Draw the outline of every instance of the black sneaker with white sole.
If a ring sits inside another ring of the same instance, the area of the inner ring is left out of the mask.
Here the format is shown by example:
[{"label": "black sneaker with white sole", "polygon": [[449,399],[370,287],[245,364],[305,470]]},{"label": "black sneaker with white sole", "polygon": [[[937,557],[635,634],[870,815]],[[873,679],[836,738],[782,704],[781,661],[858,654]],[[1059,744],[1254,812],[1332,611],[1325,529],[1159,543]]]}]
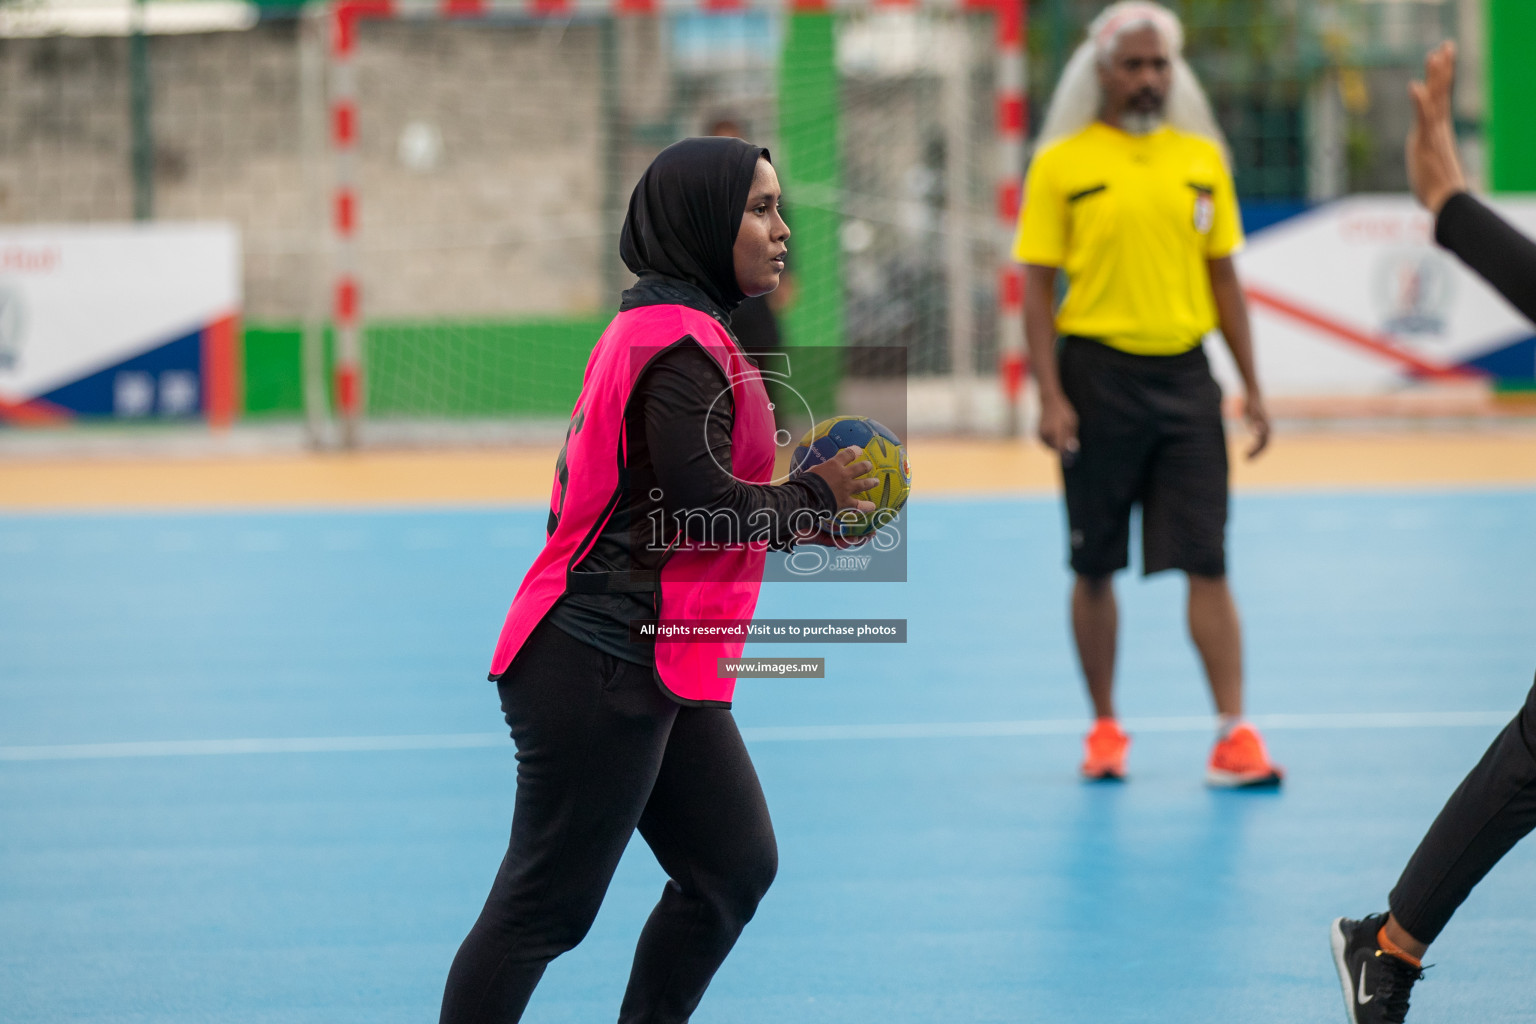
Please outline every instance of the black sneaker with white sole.
[{"label": "black sneaker with white sole", "polygon": [[1349,1021],[1353,1024],[1402,1024],[1408,1011],[1410,990],[1416,981],[1423,977],[1423,970],[1381,949],[1376,936],[1387,920],[1386,914],[1369,916],[1359,921],[1340,917],[1331,926],[1331,944],[1335,964],[1341,983]]}]

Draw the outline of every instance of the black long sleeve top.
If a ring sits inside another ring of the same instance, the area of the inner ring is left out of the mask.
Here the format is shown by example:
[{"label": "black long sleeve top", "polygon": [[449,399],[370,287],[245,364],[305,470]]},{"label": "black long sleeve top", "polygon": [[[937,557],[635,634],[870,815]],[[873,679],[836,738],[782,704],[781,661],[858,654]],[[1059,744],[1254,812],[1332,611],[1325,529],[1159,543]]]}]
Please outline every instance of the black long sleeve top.
[{"label": "black long sleeve top", "polygon": [[1436,219],[1435,236],[1437,242],[1451,251],[1483,278],[1528,319],[1536,323],[1536,244],[1493,211],[1464,191],[1453,196],[1445,203]]},{"label": "black long sleeve top", "polygon": [[[735,409],[724,372],[693,338],[683,338],[656,356],[634,386],[626,413],[628,494],[577,569],[582,572],[615,572],[660,569],[669,547],[685,536],[690,540],[732,544],[765,540],[771,549],[791,547],[794,512],[805,509],[830,515],[837,509],[830,486],[814,474],[776,486],[745,483],[731,475],[731,438]],[[654,662],[654,646],[632,642],[631,623],[657,620],[656,594],[650,593],[566,594],[549,613],[549,621],[570,635],[616,657],[638,664]],[[685,509],[705,514],[681,516]]]}]

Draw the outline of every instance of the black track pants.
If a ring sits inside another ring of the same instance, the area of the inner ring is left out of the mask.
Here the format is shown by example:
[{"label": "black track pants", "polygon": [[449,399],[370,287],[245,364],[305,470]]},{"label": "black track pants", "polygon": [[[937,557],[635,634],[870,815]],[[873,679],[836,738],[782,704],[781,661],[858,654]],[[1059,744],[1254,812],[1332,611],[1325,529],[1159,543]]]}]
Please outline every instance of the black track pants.
[{"label": "black track pants", "polygon": [[448,977],[440,1019],[443,1024],[508,1024],[518,1021],[548,962],[580,942],[592,924],[630,835],[637,828],[670,878],[640,937],[619,1020],[623,1024],[686,1022],[776,874],[778,854],[762,790],[732,716],[726,709],[682,707],[660,691],[649,667],[626,662],[582,643],[546,622],[538,626],[499,685],[502,705],[517,748],[517,790],[509,847],[480,916],[457,953]]},{"label": "black track pants", "polygon": [[1505,853],[1536,826],[1536,686],[1532,687],[1522,711],[1507,725],[1449,799],[1416,850],[1389,898],[1392,913],[1413,938],[1427,944],[1433,942],[1469,893]]}]

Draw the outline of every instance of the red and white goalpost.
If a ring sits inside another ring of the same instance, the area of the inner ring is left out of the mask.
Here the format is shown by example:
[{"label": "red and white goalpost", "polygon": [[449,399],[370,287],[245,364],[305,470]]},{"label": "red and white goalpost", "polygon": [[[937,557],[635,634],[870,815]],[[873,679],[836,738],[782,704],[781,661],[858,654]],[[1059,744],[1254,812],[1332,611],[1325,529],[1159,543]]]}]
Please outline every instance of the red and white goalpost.
[{"label": "red and white goalpost", "polygon": [[995,27],[997,70],[997,215],[999,227],[999,243],[1003,248],[998,284],[1000,373],[1007,416],[1005,431],[1010,435],[1018,434],[1022,392],[1027,367],[1023,329],[1023,270],[1011,259],[1012,240],[1021,203],[1028,116],[1024,50],[1027,10],[1024,0],[1001,0],[996,4]]},{"label": "red and white goalpost", "polygon": [[995,246],[1002,256],[997,262],[998,376],[1009,430],[1017,430],[1017,413],[1025,372],[1021,274],[1008,255],[1021,195],[1027,115],[1024,50],[1027,14],[1025,0],[510,0],[335,0],[328,9],[329,131],[333,170],[330,216],[333,246],[331,305],[336,340],[333,393],[344,445],[356,445],[365,402],[362,326],[366,297],[360,285],[358,234],[361,197],[358,185],[360,122],[355,58],[360,24],[365,21],[489,21],[499,18],[566,20],[582,16],[647,17],[680,13],[768,11],[844,13],[907,8],[939,13],[991,15],[995,65]]}]

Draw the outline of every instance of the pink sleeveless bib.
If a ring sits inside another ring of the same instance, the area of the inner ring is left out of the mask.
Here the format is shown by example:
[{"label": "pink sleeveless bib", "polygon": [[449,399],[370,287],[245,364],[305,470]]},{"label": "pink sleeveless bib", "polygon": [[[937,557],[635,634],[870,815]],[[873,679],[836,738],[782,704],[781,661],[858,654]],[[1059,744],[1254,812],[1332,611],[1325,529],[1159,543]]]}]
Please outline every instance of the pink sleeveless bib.
[{"label": "pink sleeveless bib", "polygon": [[[585,584],[576,569],[626,495],[620,471],[627,458],[624,412],[634,386],[650,361],[677,340],[690,335],[720,366],[731,385],[734,414],[731,455],[733,474],[751,484],[771,481],[774,458],[774,419],[760,374],[721,325],[705,313],[681,305],[655,305],[619,313],[593,349],[552,488],[549,535],[512,602],[493,657],[492,676],[504,672],[535,627],[564,594]],[[704,547],[682,540],[662,566],[657,583],[659,618],[666,620],[692,619],[749,620],[755,610],[765,559],[763,544]],[[675,698],[688,703],[729,706],[736,680],[717,677],[717,659],[740,657],[742,640],[658,642],[655,648],[656,677]],[[625,589],[649,589],[639,572]]]}]

